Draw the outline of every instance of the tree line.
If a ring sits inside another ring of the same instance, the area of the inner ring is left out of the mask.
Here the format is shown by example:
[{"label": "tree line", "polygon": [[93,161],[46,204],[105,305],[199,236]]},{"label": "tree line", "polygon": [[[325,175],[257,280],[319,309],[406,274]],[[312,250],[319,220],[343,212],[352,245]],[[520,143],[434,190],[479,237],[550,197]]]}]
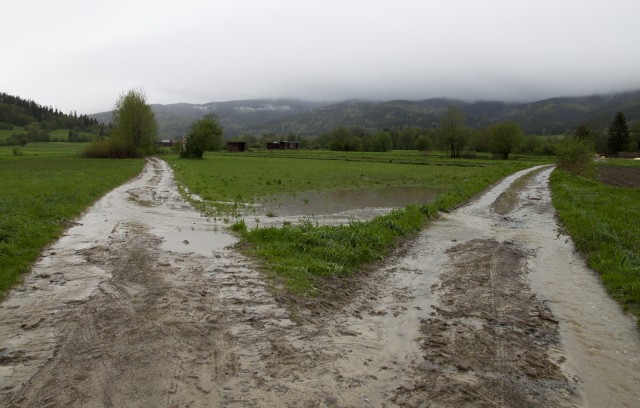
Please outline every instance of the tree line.
[{"label": "tree line", "polygon": [[[109,139],[95,141],[84,149],[81,156],[91,158],[133,158],[146,156],[156,153],[158,130],[158,123],[142,89],[133,89],[119,94],[112,112],[112,121],[113,131]],[[176,147],[181,157],[188,158],[202,158],[204,150],[218,150],[224,148],[223,130],[215,115],[210,114],[193,123],[184,143],[178,141]]]},{"label": "tree line", "polygon": [[243,135],[233,139],[246,142],[249,148],[264,148],[266,143],[280,140],[299,141],[301,148],[341,151],[370,151],[413,150],[428,151],[436,149],[446,151],[450,157],[472,157],[476,152],[491,153],[497,158],[508,159],[513,153],[537,155],[555,155],[563,140],[582,134],[581,138],[589,140],[593,150],[602,153],[610,153],[640,150],[640,122],[628,123],[621,111],[617,114],[611,126],[605,129],[589,128],[584,124],[573,130],[561,135],[544,136],[536,135],[526,135],[520,126],[514,123],[500,123],[481,129],[475,129],[465,126],[464,113],[455,105],[450,107],[440,120],[436,127],[429,128],[413,127],[403,127],[387,128],[381,131],[373,131],[357,126],[351,127],[339,126],[330,131],[314,137],[301,137],[295,134],[279,135],[268,133],[261,136]]},{"label": "tree line", "polygon": [[0,93],[0,129],[7,130],[14,130],[14,127],[21,127],[25,130],[13,133],[3,144],[13,145],[24,144],[32,142],[50,141],[50,132],[57,129],[69,129],[68,141],[88,141],[92,136],[99,137],[107,137],[110,130],[109,126],[101,124],[94,118],[84,115],[78,115],[75,111],[66,114],[51,106],[41,105],[32,100],[25,99],[6,93]]}]

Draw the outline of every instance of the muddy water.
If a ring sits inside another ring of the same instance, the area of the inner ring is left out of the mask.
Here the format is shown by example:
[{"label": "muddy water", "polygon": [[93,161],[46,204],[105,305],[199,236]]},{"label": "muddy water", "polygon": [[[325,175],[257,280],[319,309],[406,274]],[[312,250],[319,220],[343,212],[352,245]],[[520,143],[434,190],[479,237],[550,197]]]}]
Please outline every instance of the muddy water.
[{"label": "muddy water", "polygon": [[640,407],[640,343],[635,320],[621,312],[619,305],[608,296],[596,273],[587,267],[583,258],[576,253],[570,240],[565,236],[557,236],[547,184],[550,169],[536,176],[530,189],[520,195],[521,200],[530,205],[523,205],[521,209],[512,214],[511,224],[523,220],[526,235],[512,234],[537,253],[530,262],[532,287],[545,298],[554,314],[558,317],[563,341],[568,354],[567,367],[570,372],[575,372],[587,406],[594,407],[610,406],[629,407]]},{"label": "muddy water", "polygon": [[431,245],[451,246],[446,241],[464,242],[472,237],[497,238],[502,242],[512,242],[529,252],[528,266],[531,289],[549,308],[559,323],[561,343],[557,349],[548,352],[564,361],[561,366],[566,376],[574,381],[577,390],[582,396],[582,405],[592,407],[611,406],[632,407],[640,405],[640,342],[634,319],[624,314],[619,307],[607,294],[595,273],[586,266],[584,260],[576,254],[570,241],[564,236],[559,237],[547,183],[552,169],[546,169],[535,176],[518,194],[514,210],[504,216],[491,212],[491,205],[517,175],[507,179],[473,203],[438,221],[426,232]]},{"label": "muddy water", "polygon": [[180,198],[166,163],[151,159],[141,176],[104,197],[66,235],[46,252],[22,284],[0,306],[0,404],[10,406],[162,406],[291,407],[500,406],[536,407],[611,406],[638,406],[638,336],[630,319],[624,316],[564,239],[556,239],[547,183],[550,170],[544,170],[522,189],[509,196],[514,202],[498,215],[491,206],[523,172],[509,177],[468,206],[445,215],[369,275],[336,283],[336,292],[349,294],[331,299],[294,299],[270,284],[251,262],[226,245],[236,242],[221,223],[201,217]]},{"label": "muddy water", "polygon": [[281,216],[314,215],[326,215],[370,208],[390,209],[403,207],[413,204],[419,205],[433,201],[443,190],[413,187],[390,187],[381,189],[359,190],[345,190],[318,192],[309,192],[293,195],[289,194],[267,197],[262,200],[263,204],[259,211],[263,214],[271,212]]},{"label": "muddy water", "polygon": [[[176,188],[168,164],[153,158],[136,179],[110,192],[100,200],[58,241],[44,252],[22,285],[11,292],[0,306],[0,402],[8,402],[15,391],[30,390],[37,402],[37,374],[64,364],[67,357],[60,351],[68,347],[80,355],[88,353],[90,362],[99,362],[108,355],[128,355],[125,350],[115,348],[111,350],[101,343],[100,331],[85,321],[88,317],[106,332],[106,326],[122,324],[120,318],[139,308],[140,300],[150,293],[161,293],[151,286],[167,287],[161,281],[180,277],[182,282],[196,281],[198,276],[169,273],[175,264],[198,270],[191,258],[204,254],[216,261],[213,252],[223,252],[222,248],[237,241],[223,227],[203,218],[182,200]],[[88,311],[96,303],[108,301],[104,298],[118,300],[107,304],[128,304],[124,309],[107,316],[100,316]],[[134,279],[137,270],[151,274],[141,283]],[[75,336],[79,326],[86,327],[79,341]],[[193,293],[202,289],[203,285],[193,285]],[[95,339],[96,345],[86,345],[89,339]],[[77,362],[73,366],[84,367],[85,362]],[[98,407],[105,402],[87,403]],[[109,380],[103,371],[98,377]],[[56,373],[56,378],[64,378],[62,374]]]}]

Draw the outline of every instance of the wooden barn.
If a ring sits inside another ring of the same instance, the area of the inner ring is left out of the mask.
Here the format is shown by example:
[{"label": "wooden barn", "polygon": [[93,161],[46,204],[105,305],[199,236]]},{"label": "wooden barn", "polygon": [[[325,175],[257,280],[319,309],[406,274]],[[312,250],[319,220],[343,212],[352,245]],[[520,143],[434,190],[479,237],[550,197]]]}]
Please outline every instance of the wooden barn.
[{"label": "wooden barn", "polygon": [[300,146],[300,142],[296,141],[280,141],[276,142],[272,142],[268,143],[267,144],[266,146],[268,150],[298,150]]},{"label": "wooden barn", "polygon": [[246,142],[227,142],[227,150],[230,152],[244,152],[246,149]]}]

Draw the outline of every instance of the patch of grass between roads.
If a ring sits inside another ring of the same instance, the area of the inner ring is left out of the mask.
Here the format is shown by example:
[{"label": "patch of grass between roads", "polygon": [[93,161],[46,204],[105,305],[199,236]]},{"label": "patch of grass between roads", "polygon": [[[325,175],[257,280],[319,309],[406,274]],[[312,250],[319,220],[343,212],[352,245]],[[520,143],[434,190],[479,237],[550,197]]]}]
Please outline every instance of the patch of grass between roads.
[{"label": "patch of grass between roads", "polygon": [[365,268],[367,264],[384,259],[402,240],[419,232],[427,221],[436,217],[439,211],[449,211],[505,176],[535,163],[521,161],[462,161],[437,159],[442,165],[421,165],[361,160],[312,159],[215,154],[206,156],[202,161],[169,160],[176,170],[180,182],[191,190],[209,199],[227,200],[240,195],[254,199],[267,194],[344,188],[361,189],[402,185],[446,189],[434,202],[397,210],[367,222],[355,221],[343,226],[318,225],[314,220],[307,219],[298,224],[279,227],[261,227],[250,230],[241,222],[231,227],[243,236],[244,250],[262,260],[264,269],[280,279],[288,290],[303,295],[315,295],[326,292],[326,277],[349,276]]},{"label": "patch of grass between roads", "polygon": [[[51,146],[53,154],[48,156],[46,143],[38,146],[25,146],[26,155],[17,157],[12,157],[0,154],[0,172],[3,187],[0,191],[0,299],[19,278],[20,274],[26,272],[46,246],[59,237],[73,219],[77,217],[96,200],[110,190],[136,175],[143,166],[143,160],[95,160],[81,159],[69,154],[61,154],[60,145]],[[29,150],[38,150],[37,156],[29,154]]]},{"label": "patch of grass between roads", "polygon": [[622,188],[605,185],[590,178],[574,176],[562,171],[555,170],[551,178],[551,186],[553,197],[553,203],[566,230],[571,236],[578,250],[586,254],[589,264],[601,275],[601,279],[611,295],[627,310],[640,318],[640,188]]}]

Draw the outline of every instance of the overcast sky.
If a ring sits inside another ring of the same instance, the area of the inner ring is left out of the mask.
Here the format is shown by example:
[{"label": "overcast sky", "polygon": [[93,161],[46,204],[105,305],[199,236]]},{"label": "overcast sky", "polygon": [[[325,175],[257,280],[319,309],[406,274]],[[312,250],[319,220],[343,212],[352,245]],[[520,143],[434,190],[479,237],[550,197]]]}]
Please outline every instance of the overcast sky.
[{"label": "overcast sky", "polygon": [[640,89],[640,0],[317,0],[153,0],[55,0],[5,0],[1,7],[3,37],[0,41],[0,90],[68,111],[88,114],[111,109],[119,92],[142,87],[150,103],[201,103],[240,99],[289,97],[314,100],[371,99],[426,99],[436,97],[495,100],[529,101],[556,96],[572,96]]}]

